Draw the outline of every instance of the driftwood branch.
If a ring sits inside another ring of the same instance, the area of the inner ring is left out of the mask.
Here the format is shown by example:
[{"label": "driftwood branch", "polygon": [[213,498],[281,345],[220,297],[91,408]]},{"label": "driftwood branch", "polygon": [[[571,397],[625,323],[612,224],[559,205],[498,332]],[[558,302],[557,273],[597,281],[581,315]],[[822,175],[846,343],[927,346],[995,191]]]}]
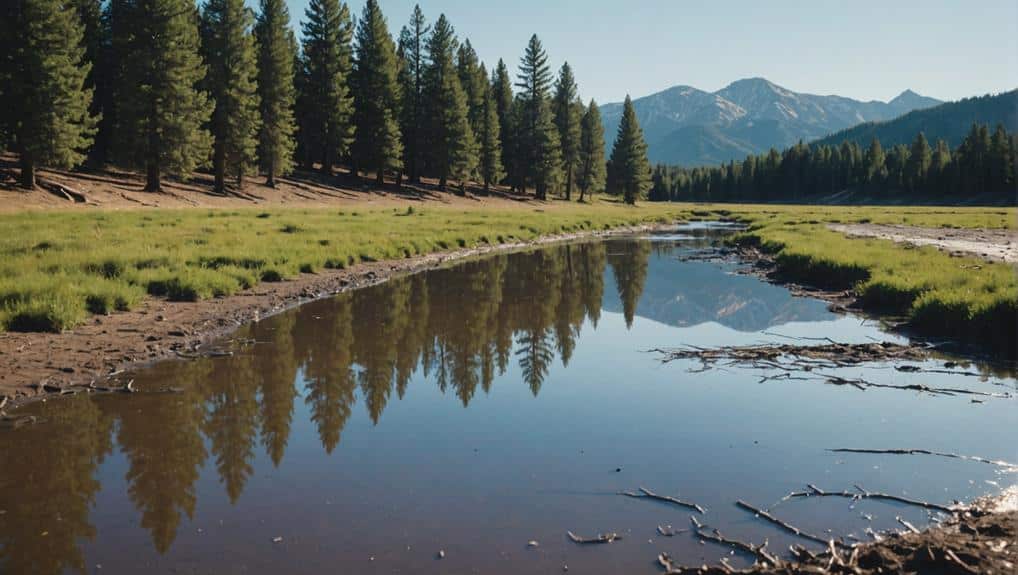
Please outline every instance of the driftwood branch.
[{"label": "driftwood branch", "polygon": [[853,448],[835,448],[826,450],[830,452],[842,453],[881,454],[908,455],[926,455],[980,462],[997,466],[1013,469],[1018,469],[1018,464],[1011,463],[1001,460],[993,460],[981,457],[945,452],[940,452],[923,449],[875,449]]},{"label": "driftwood branch", "polygon": [[848,498],[856,501],[864,499],[874,499],[890,501],[921,507],[928,509],[952,514],[964,510],[963,508],[947,506],[885,493],[875,492],[870,492],[855,484],[857,491],[825,491],[810,483],[807,491],[794,491],[785,496],[781,501],[786,501],[793,498],[814,497],[839,497]]},{"label": "driftwood branch", "polygon": [[578,536],[571,531],[567,531],[568,537],[574,542],[578,544],[609,544],[622,539],[622,536],[616,533],[598,534],[596,537],[588,538]]},{"label": "driftwood branch", "polygon": [[697,511],[702,515],[706,512],[705,508],[695,503],[682,500],[674,497],[659,495],[643,487],[639,487],[639,493],[628,491],[621,492],[622,495],[634,498],[648,498],[676,505]]},{"label": "driftwood branch", "polygon": [[796,527],[787,522],[777,518],[772,515],[767,511],[756,507],[739,499],[736,503],[737,506],[753,513],[757,516],[797,536],[819,543],[826,546],[833,539],[817,536]]}]

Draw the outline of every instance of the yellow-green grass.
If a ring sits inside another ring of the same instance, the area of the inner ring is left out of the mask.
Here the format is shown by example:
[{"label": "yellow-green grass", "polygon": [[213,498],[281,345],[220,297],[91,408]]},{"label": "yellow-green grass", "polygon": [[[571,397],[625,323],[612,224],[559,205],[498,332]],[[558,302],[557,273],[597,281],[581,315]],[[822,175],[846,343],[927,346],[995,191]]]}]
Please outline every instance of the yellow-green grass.
[{"label": "yellow-green grass", "polygon": [[[764,251],[774,254],[778,271],[785,279],[829,289],[854,289],[865,309],[906,316],[914,329],[923,335],[954,338],[978,343],[1011,357],[1015,354],[1018,319],[1018,278],[1015,267],[1002,263],[992,263],[969,257],[953,257],[932,247],[913,248],[878,239],[852,239],[828,229],[823,219],[799,220],[790,214],[776,217],[743,214],[751,223],[750,229],[736,239],[741,243],[758,245]],[[991,215],[974,212],[959,216],[955,221],[982,228],[973,222],[993,222]],[[927,214],[921,225],[932,225],[942,216]],[[885,214],[881,219],[890,223],[902,215]]]},{"label": "yellow-green grass", "polygon": [[134,308],[146,295],[189,301],[229,295],[264,281],[280,281],[329,268],[343,268],[359,262],[403,258],[443,250],[514,242],[551,234],[602,229],[651,221],[673,221],[689,215],[682,207],[646,205],[634,208],[607,203],[586,205],[555,203],[544,206],[453,208],[437,205],[412,208],[295,209],[72,211],[26,212],[0,215],[0,329],[27,331],[61,331],[84,321],[90,313],[107,313]]}]

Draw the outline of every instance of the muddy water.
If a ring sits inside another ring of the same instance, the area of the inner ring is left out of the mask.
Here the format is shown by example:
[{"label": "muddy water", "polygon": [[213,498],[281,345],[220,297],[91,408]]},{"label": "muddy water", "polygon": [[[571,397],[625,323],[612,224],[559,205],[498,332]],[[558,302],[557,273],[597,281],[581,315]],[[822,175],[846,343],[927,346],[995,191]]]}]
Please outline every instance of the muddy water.
[{"label": "muddy water", "polygon": [[[800,381],[758,383],[760,373],[732,367],[698,372],[698,362],[660,363],[650,348],[691,344],[707,346],[791,341],[788,337],[830,337],[839,341],[901,340],[868,320],[830,313],[824,304],[735,272],[736,264],[689,260],[707,247],[715,233],[692,227],[667,236],[575,244],[489,258],[402,279],[301,307],[245,329],[237,337],[255,340],[231,357],[162,363],[133,376],[142,391],[176,387],[179,393],[121,395],[54,401],[25,408],[47,422],[0,434],[0,573],[560,573],[656,573],[655,557],[661,550],[686,563],[714,562],[731,551],[713,544],[701,545],[690,532],[665,539],[656,526],[689,527],[689,511],[616,494],[640,486],[699,503],[708,509],[701,520],[726,534],[783,549],[799,541],[733,506],[739,498],[764,508],[810,483],[835,491],[853,486],[943,503],[994,493],[1018,478],[992,465],[937,457],[831,454],[826,447],[916,447],[1018,461],[1018,401],[881,389],[860,390]],[[868,538],[864,530],[899,528],[897,516],[921,527],[932,519],[924,510],[895,504],[812,498],[781,503],[772,513],[816,534]],[[841,375],[888,383],[920,383],[1015,394],[1016,382],[978,365],[963,365],[946,371],[984,372],[985,376],[905,373],[881,365],[842,370]],[[624,539],[611,545],[579,546],[566,538],[567,529],[584,536],[617,531]]]}]

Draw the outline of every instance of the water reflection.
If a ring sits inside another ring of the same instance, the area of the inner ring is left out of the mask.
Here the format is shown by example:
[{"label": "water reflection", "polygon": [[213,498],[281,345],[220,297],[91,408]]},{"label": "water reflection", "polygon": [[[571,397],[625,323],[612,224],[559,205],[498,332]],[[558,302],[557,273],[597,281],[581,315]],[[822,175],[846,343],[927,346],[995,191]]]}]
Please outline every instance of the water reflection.
[{"label": "water reflection", "polygon": [[388,405],[405,397],[411,381],[431,383],[466,407],[480,394],[489,394],[496,379],[512,370],[535,398],[540,394],[556,361],[568,367],[583,331],[597,329],[603,311],[620,312],[628,330],[638,316],[676,327],[711,321],[739,330],[759,330],[784,321],[831,318],[821,302],[790,297],[786,290],[749,278],[732,276],[727,266],[676,260],[675,241],[628,240],[562,245],[529,253],[500,255],[408,277],[310,304],[242,329],[236,338],[255,341],[230,358],[162,363],[137,375],[137,386],[164,387],[168,381],[183,391],[172,395],[144,394],[52,402],[43,412],[49,423],[4,434],[0,479],[0,573],[54,573],[86,570],[80,545],[97,536],[90,519],[100,488],[98,467],[114,450],[130,502],[158,554],[172,548],[183,522],[195,516],[202,476],[213,470],[231,506],[238,503],[255,472],[260,452],[276,467],[282,466],[296,425],[295,412],[305,413],[326,455],[335,452],[359,402],[373,424],[378,426]]}]

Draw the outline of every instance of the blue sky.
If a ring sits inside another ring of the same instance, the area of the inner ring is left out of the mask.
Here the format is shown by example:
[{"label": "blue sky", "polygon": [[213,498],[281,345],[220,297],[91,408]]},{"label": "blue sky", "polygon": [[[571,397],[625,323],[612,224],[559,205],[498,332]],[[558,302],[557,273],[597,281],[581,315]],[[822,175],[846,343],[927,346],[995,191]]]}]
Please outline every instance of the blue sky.
[{"label": "blue sky", "polygon": [[[794,91],[841,95],[859,99],[889,100],[906,88],[945,100],[1018,88],[1018,0],[947,1],[943,0],[715,0],[709,1],[637,0],[421,0],[421,6],[430,23],[445,12],[461,38],[467,37],[489,67],[501,57],[514,69],[531,33],[539,34],[555,69],[566,59],[573,65],[582,96],[602,103],[621,100],[628,92],[636,98],[680,83],[714,91],[739,78],[761,76]],[[394,35],[409,18],[414,0],[379,0]],[[288,0],[294,25],[302,18],[309,0]],[[353,13],[359,16],[364,0],[349,0]]]}]

